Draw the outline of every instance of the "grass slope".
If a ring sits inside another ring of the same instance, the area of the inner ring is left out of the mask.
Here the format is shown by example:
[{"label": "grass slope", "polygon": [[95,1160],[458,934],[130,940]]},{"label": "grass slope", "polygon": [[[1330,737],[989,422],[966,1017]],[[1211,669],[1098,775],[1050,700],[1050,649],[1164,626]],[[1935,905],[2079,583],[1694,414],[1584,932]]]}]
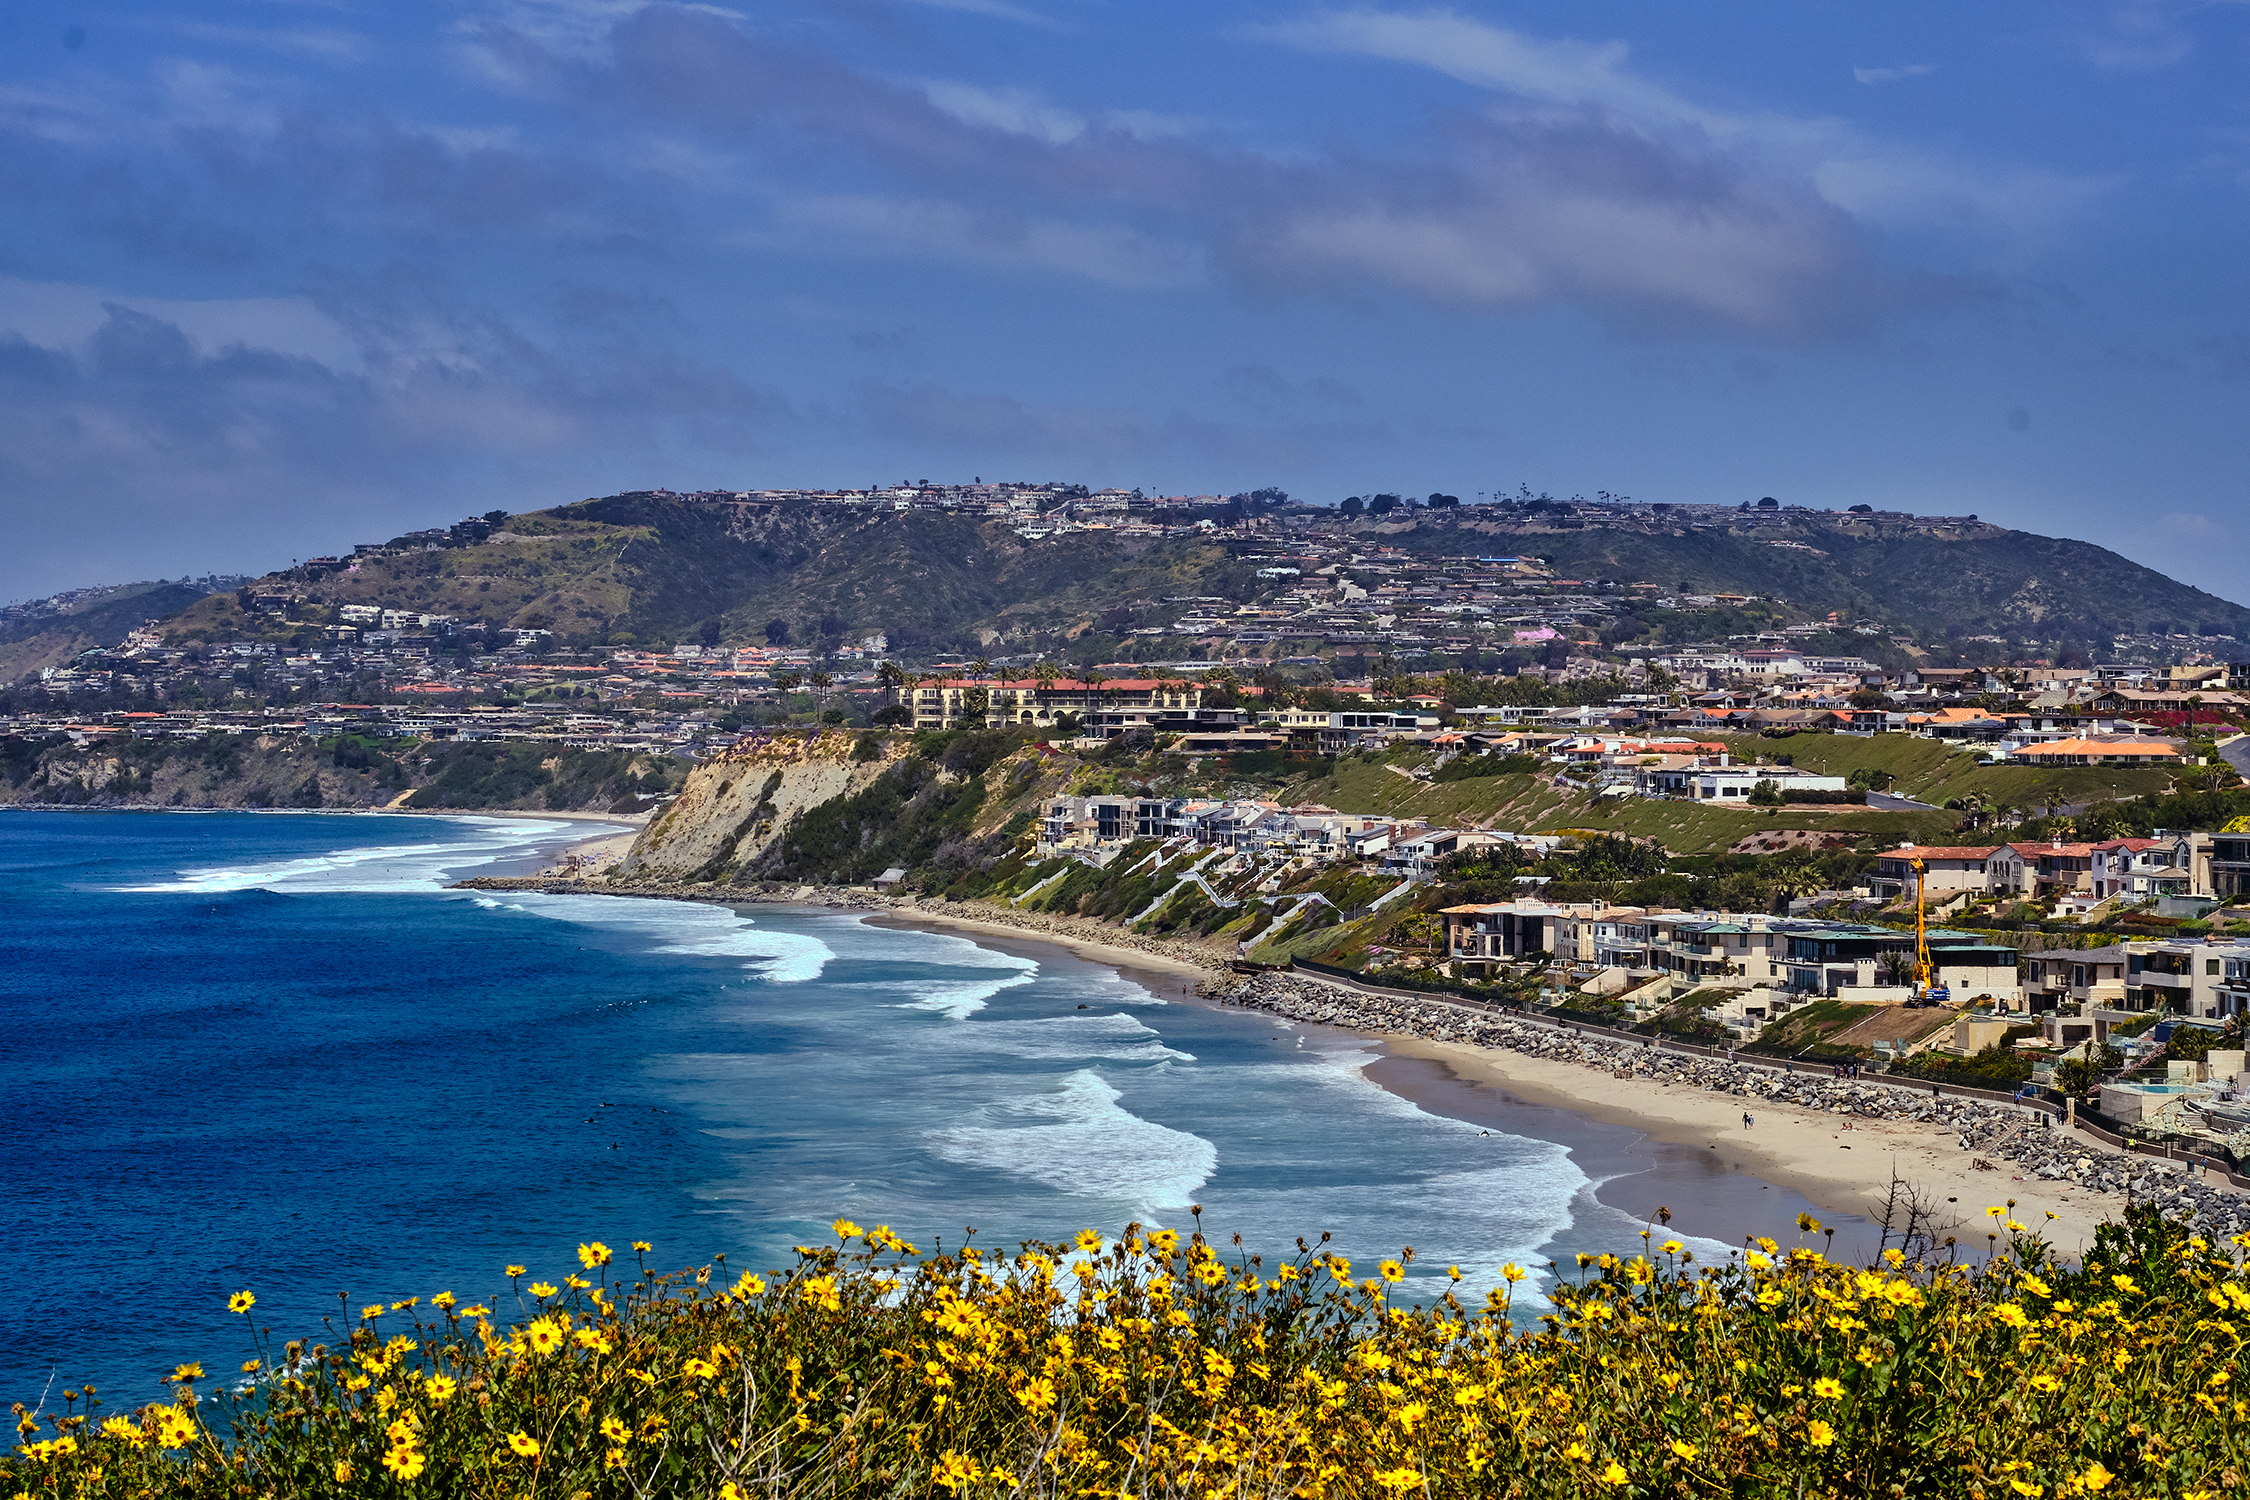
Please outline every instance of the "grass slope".
[{"label": "grass slope", "polygon": [[1977,753],[1941,742],[1892,733],[1864,738],[1847,735],[1800,734],[1784,737],[1718,736],[1738,759],[1790,755],[1797,767],[1823,774],[1849,776],[1854,770],[1884,770],[1894,775],[1891,792],[1938,804],[1975,794],[1991,806],[2034,806],[2164,794],[2174,779],[2164,770],[2100,767],[1987,766]]}]

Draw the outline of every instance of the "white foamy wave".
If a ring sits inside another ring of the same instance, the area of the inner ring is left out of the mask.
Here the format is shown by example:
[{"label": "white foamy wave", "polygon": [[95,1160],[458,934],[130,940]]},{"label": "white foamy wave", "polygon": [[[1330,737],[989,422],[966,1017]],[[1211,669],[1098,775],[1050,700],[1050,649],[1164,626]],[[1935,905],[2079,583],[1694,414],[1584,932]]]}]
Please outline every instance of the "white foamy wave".
[{"label": "white foamy wave", "polygon": [[916,992],[916,998],[904,1002],[899,1008],[936,1011],[953,1020],[963,1021],[984,1007],[989,1000],[1001,991],[1035,982],[1036,973],[1026,970],[999,979],[950,984],[919,982],[886,983],[881,987],[891,989],[905,988]]},{"label": "white foamy wave", "polygon": [[864,913],[826,918],[837,930],[838,951],[846,958],[936,963],[951,967],[998,969],[1038,969],[1038,960],[982,947],[970,938],[946,932],[880,927],[867,923]]},{"label": "white foamy wave", "polygon": [[725,907],[705,903],[660,901],[629,897],[522,893],[510,905],[531,915],[632,934],[651,940],[655,952],[700,956],[745,958],[761,978],[778,984],[815,980],[835,953],[816,937],[762,929],[752,919]]},{"label": "white foamy wave", "polygon": [[364,846],[252,865],[182,870],[177,880],[117,888],[124,892],[218,894],[256,889],[284,892],[428,892],[440,890],[463,871],[528,854],[541,847],[585,836],[587,825],[551,820],[464,817],[445,819],[461,836],[421,843]]},{"label": "white foamy wave", "polygon": [[1156,1033],[1129,1014],[1080,1017],[1074,1016],[1007,1021],[985,1021],[947,1034],[954,1044],[1030,1060],[1108,1060],[1137,1062],[1194,1061],[1194,1055],[1165,1046]]},{"label": "white foamy wave", "polygon": [[1118,1105],[1121,1094],[1090,1068],[1068,1074],[1057,1092],[1002,1101],[978,1110],[978,1123],[928,1131],[923,1138],[934,1155],[957,1164],[993,1170],[1077,1197],[1113,1200],[1132,1205],[1135,1218],[1186,1205],[1218,1166],[1218,1150],[1209,1140],[1144,1120]]}]

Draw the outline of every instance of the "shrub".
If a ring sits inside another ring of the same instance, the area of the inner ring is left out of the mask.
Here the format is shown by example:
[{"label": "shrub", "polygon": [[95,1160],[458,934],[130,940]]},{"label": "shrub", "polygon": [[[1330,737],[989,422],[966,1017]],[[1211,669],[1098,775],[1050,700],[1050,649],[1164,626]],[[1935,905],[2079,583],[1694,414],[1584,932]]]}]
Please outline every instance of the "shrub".
[{"label": "shrub", "polygon": [[1512,1305],[1519,1268],[1478,1308],[1455,1296],[1459,1272],[1412,1276],[1412,1251],[1368,1268],[1306,1242],[1276,1261],[1163,1230],[922,1258],[888,1230],[837,1221],[842,1247],[804,1248],[790,1271],[731,1279],[729,1268],[611,1278],[602,1245],[582,1246],[583,1274],[526,1287],[512,1266],[507,1297],[466,1306],[449,1294],[370,1307],[335,1346],[258,1347],[264,1383],[247,1393],[198,1391],[204,1372],[183,1365],[171,1401],[98,1421],[98,1408],[20,1424],[23,1442],[0,1475],[28,1493],[65,1495],[538,1494],[608,1500],[647,1495],[1258,1496],[2079,1496],[2238,1493],[2245,1408],[2231,1384],[2250,1287],[2230,1255],[2137,1208],[2070,1270],[2013,1220],[1992,1226],[1995,1254],[1979,1269],[1890,1251],[1870,1270],[1760,1240],[1724,1265],[1703,1266],[1671,1239],[1631,1258],[1582,1256],[1537,1317]]}]

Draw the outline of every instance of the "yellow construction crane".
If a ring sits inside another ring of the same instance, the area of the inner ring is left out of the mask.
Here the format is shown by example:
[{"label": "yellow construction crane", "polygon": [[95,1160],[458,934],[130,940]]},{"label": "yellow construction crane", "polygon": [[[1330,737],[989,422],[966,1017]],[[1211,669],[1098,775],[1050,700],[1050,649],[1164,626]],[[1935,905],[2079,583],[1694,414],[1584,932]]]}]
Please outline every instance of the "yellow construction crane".
[{"label": "yellow construction crane", "polygon": [[1927,938],[1926,919],[1926,863],[1918,857],[1908,862],[1915,873],[1916,889],[1916,960],[1910,1005],[1919,1007],[1936,1005],[1950,999],[1949,990],[1932,985],[1933,971]]}]

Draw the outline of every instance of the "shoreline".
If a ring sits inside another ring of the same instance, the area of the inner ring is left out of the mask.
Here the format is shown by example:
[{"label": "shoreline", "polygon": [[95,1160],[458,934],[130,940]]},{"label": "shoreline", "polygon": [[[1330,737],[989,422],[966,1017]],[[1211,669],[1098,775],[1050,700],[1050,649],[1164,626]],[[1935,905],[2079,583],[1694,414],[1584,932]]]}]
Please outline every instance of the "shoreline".
[{"label": "shoreline", "polygon": [[[1154,977],[1198,979],[1183,996],[1225,1009],[1264,1010],[1375,1041],[1383,1054],[1367,1070],[1370,1082],[1419,1109],[1474,1123],[1490,1123],[1508,1109],[1527,1106],[1634,1133],[1646,1163],[1599,1181],[1592,1192],[1604,1205],[1640,1215],[1618,1199],[1655,1187],[1684,1201],[1680,1219],[1706,1219],[1691,1191],[1698,1171],[1744,1176],[1848,1221],[1839,1228],[1848,1242],[1876,1235],[1894,1179],[1915,1196],[1935,1240],[1952,1234],[1971,1252],[1991,1226],[1985,1210],[2015,1200],[2014,1217],[2066,1255],[2083,1253],[2099,1224],[2115,1220],[2135,1194],[2181,1198],[2177,1165],[2122,1153],[2082,1134],[2031,1126],[2046,1156],[2080,1159],[2068,1176],[2001,1152],[2023,1127],[1992,1105],[1928,1111],[1896,1083],[1840,1084],[1832,1103],[1826,1077],[1805,1072],[1762,1078],[1758,1090],[1722,1089],[1689,1077],[1687,1056],[1649,1049],[1620,1064],[1626,1048],[1568,1042],[1573,1057],[1534,1055],[1519,1044],[1465,1035],[1498,1023],[1433,1006],[1435,1036],[1403,1028],[1401,1013],[1424,1005],[1299,974],[1234,975],[1223,957],[1123,934],[1080,931],[1071,919],[1039,918],[966,905],[959,911],[860,891],[802,886],[737,892],[592,881],[488,878],[461,882],[462,887],[537,889],[698,901],[741,907],[776,905],[862,911],[875,924],[901,929],[976,934],[999,942],[1043,944],[1106,967],[1171,999]],[[1389,1058],[1442,1070],[1435,1084],[1381,1066]],[[1259,993],[1259,986],[1283,983],[1292,992],[1320,997],[1285,1003]],[[1691,1232],[1722,1240],[1740,1237],[1707,1223]],[[1436,1098],[1456,1087],[1468,1090],[1453,1102]]]}]

